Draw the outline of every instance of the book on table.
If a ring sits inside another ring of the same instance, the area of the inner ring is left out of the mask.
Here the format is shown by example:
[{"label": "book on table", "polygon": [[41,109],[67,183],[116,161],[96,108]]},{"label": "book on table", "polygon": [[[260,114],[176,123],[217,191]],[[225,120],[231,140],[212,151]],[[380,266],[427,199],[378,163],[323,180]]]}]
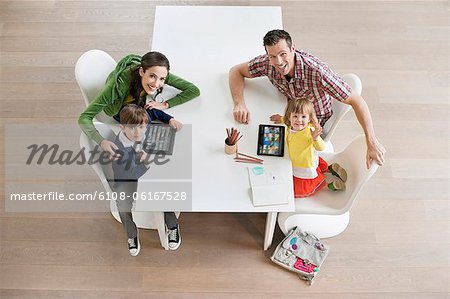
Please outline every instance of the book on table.
[{"label": "book on table", "polygon": [[264,166],[252,166],[247,168],[249,176],[252,195],[252,200],[255,207],[259,206],[276,205],[287,204],[289,200],[289,188],[291,188],[287,175],[290,175],[282,167],[278,167],[275,165],[268,165]]}]

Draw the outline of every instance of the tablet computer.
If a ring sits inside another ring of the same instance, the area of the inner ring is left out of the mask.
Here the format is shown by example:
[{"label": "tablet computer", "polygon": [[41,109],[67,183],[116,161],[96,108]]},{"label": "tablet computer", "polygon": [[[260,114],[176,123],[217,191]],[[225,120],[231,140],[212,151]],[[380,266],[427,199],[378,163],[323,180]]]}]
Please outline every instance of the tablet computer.
[{"label": "tablet computer", "polygon": [[167,155],[172,155],[173,151],[176,131],[176,129],[172,127],[168,124],[160,123],[152,123],[148,125],[146,135],[147,135],[145,140],[143,146],[144,151],[148,153],[159,153]]},{"label": "tablet computer", "polygon": [[257,153],[258,155],[277,156],[281,157],[284,156],[285,131],[285,126],[273,125],[267,125],[262,124],[259,125],[258,140],[258,146]]}]

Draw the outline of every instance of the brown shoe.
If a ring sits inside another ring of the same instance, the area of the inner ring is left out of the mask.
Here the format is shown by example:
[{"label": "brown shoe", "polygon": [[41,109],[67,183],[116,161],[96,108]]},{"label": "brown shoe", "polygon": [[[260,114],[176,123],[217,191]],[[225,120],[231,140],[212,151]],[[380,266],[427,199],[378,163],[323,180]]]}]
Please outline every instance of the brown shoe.
[{"label": "brown shoe", "polygon": [[342,180],[338,179],[337,179],[330,183],[328,184],[328,188],[333,191],[342,191],[346,189],[346,185],[345,184]]},{"label": "brown shoe", "polygon": [[347,180],[347,174],[346,170],[337,163],[332,163],[334,164],[329,165],[328,169],[332,175],[336,176],[344,182],[348,181]]}]

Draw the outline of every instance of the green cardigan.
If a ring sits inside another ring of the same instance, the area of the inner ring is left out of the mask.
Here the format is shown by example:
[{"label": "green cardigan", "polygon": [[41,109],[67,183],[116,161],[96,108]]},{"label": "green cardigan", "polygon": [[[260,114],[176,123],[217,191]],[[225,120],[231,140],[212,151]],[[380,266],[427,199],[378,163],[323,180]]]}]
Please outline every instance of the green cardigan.
[{"label": "green cardigan", "polygon": [[[96,129],[93,123],[94,117],[102,111],[107,115],[112,117],[118,113],[123,105],[125,100],[129,94],[129,90],[132,78],[132,72],[140,66],[141,56],[132,54],[125,57],[119,61],[115,69],[110,73],[102,90],[79,117],[78,122],[81,128],[87,136],[99,144],[104,139]],[[181,93],[168,100],[169,108],[186,102],[200,95],[199,89],[193,84],[169,72],[164,83],[181,90]]]}]

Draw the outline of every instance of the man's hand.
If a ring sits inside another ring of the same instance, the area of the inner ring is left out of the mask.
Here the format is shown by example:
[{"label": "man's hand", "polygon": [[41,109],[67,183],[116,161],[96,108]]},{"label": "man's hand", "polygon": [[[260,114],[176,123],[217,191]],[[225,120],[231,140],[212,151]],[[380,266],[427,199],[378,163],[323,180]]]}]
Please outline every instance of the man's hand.
[{"label": "man's hand", "polygon": [[248,124],[250,119],[250,115],[245,103],[243,91],[244,92],[245,78],[252,78],[248,68],[248,61],[243,63],[239,64],[232,67],[229,72],[229,85],[232,98],[234,103],[233,114],[235,120],[240,123],[244,123]]},{"label": "man's hand", "polygon": [[276,114],[271,116],[270,115],[270,120],[274,122],[276,124],[281,124],[282,122],[282,116],[278,114]]},{"label": "man's hand", "polygon": [[169,122],[169,126],[170,125],[178,131],[181,130],[182,126],[182,123],[179,122],[173,118],[171,118]]},{"label": "man's hand", "polygon": [[149,102],[144,105],[144,109],[156,109],[163,110],[168,108],[169,106],[167,102],[163,102],[161,103],[153,101]]},{"label": "man's hand", "polygon": [[235,104],[233,111],[233,113],[234,119],[240,123],[243,123],[248,124],[250,114],[245,104]]},{"label": "man's hand", "polygon": [[108,155],[109,159],[113,160],[117,160],[122,156],[115,151],[118,151],[118,147],[112,142],[106,139],[105,139],[101,141],[100,146],[103,150],[104,151],[108,153]]},{"label": "man's hand", "polygon": [[367,149],[366,160],[366,166],[369,170],[372,161],[375,161],[378,165],[382,166],[384,163],[384,158],[386,151],[382,144],[379,143],[375,136],[371,115],[367,104],[363,98],[353,90],[351,94],[344,102],[345,103],[351,105],[359,122],[361,126],[364,131],[366,138]]},{"label": "man's hand", "polygon": [[366,165],[367,169],[369,169],[372,162],[373,161],[377,163],[377,164],[381,166],[384,164],[386,151],[384,147],[381,143],[380,144],[376,138],[375,141],[371,143],[367,143]]}]

